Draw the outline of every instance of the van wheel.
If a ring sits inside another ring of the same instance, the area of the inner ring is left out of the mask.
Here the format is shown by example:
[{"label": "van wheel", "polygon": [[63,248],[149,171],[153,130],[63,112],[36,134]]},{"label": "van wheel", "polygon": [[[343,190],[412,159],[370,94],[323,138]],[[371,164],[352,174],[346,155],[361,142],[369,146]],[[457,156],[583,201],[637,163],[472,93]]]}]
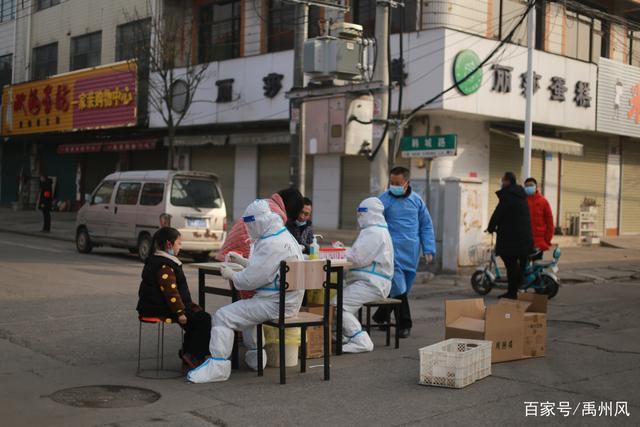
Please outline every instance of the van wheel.
[{"label": "van wheel", "polygon": [[76,237],[76,246],[79,253],[90,253],[93,247],[89,234],[86,228],[82,227],[82,228],[78,229]]},{"label": "van wheel", "polygon": [[148,233],[144,233],[140,235],[138,242],[137,250],[139,258],[144,262],[150,254],[152,244],[151,237]]}]

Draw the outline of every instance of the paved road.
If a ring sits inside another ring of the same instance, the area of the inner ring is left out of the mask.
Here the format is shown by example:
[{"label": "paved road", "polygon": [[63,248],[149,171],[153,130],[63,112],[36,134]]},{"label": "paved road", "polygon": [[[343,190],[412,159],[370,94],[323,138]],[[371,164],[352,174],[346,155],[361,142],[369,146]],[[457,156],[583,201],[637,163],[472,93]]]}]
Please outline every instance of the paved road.
[{"label": "paved road", "polygon": [[[0,385],[0,418],[6,426],[88,426],[335,425],[508,425],[541,423],[583,425],[640,425],[640,280],[620,278],[564,286],[551,304],[548,351],[545,358],[493,365],[493,375],[461,391],[417,386],[418,349],[443,339],[443,299],[474,296],[468,286],[437,280],[416,287],[412,306],[415,320],[413,337],[402,341],[400,351],[378,346],[372,354],[333,357],[331,382],[322,382],[319,364],[312,361],[308,373],[301,375],[290,369],[287,386],[277,384],[277,370],[268,369],[263,379],[245,369],[233,373],[229,383],[190,386],[181,380],[143,380],[134,376],[137,346],[136,295],[141,264],[123,251],[102,249],[91,255],[78,255],[71,243],[0,233]],[[77,408],[60,405],[48,397],[56,391],[70,386],[114,384],[149,388],[163,395],[157,402],[138,408],[108,409]],[[525,419],[525,401],[570,402],[573,407],[582,402],[627,401],[631,417],[601,418],[565,417]],[[177,366],[177,329],[168,330],[168,359]],[[224,299],[210,298],[208,308],[212,310],[224,303]],[[195,271],[187,270],[193,294],[196,289]],[[383,335],[375,333],[374,342],[383,345]],[[152,346],[150,330],[144,345]]]}]

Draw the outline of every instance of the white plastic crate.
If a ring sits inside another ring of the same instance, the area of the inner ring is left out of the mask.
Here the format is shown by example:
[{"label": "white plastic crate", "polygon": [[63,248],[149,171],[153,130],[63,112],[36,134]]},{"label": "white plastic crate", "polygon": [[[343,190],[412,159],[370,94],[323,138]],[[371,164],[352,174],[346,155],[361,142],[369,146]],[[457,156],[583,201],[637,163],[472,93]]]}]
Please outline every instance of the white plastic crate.
[{"label": "white plastic crate", "polygon": [[490,341],[463,339],[453,339],[447,340],[419,349],[420,359],[420,375],[419,384],[453,388],[463,388],[491,374],[491,352],[492,346]]}]

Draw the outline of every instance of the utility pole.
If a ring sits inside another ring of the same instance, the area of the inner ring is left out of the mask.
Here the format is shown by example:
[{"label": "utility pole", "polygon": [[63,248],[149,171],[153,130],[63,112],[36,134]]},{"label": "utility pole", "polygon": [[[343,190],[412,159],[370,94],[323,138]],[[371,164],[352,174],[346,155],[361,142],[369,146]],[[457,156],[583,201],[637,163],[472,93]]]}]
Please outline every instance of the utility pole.
[{"label": "utility pole", "polygon": [[[534,83],[533,54],[535,39],[535,16],[536,10],[535,5],[530,9],[527,17],[528,37],[528,49],[526,82],[526,105],[525,128],[525,139],[521,181],[530,177],[531,169],[531,150],[532,128],[532,110]],[[535,3],[535,0],[529,0],[530,4]]]},{"label": "utility pole", "polygon": [[[305,149],[304,142],[302,138],[302,128],[304,125],[304,115],[302,99],[290,99],[291,146],[290,144],[290,186],[299,189],[301,193],[305,194],[305,177],[306,173],[305,156]],[[308,35],[308,21],[309,7],[308,3],[298,2],[295,5],[294,47],[294,56],[293,89],[302,89],[304,85],[303,59],[304,51],[304,44]]]},{"label": "utility pole", "polygon": [[[374,81],[379,81],[383,83],[382,88],[375,94],[374,103],[374,130],[388,119],[388,106],[389,96],[388,89],[389,85],[388,52],[389,46],[388,42],[389,26],[389,14],[390,0],[376,0],[375,35],[377,46],[377,54],[374,77]],[[370,166],[370,194],[377,195],[386,189],[388,181],[388,173],[389,149],[388,138],[389,132],[386,132],[384,137],[381,141],[377,132],[374,131],[374,143],[379,140],[380,148],[377,153]],[[391,130],[391,124],[388,129]]]}]

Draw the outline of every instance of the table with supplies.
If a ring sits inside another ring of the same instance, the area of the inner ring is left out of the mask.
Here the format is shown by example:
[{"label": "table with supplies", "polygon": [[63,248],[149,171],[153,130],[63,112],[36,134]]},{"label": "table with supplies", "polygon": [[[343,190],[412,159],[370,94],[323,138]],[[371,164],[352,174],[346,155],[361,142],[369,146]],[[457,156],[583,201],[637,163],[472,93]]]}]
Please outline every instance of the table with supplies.
[{"label": "table with supplies", "polygon": [[[190,264],[190,266],[198,269],[198,304],[204,309],[206,309],[205,300],[206,294],[209,294],[230,297],[233,303],[239,299],[239,293],[230,280],[228,287],[220,286],[212,286],[206,284],[206,276],[209,275],[221,277],[221,267],[226,263],[218,262],[211,262],[207,263],[198,263]],[[335,282],[332,280],[329,284],[330,289],[336,289],[336,335],[338,338],[336,341],[336,355],[342,354],[342,325],[343,293],[345,276],[345,272],[352,264],[344,259],[340,260],[331,260],[331,276],[336,278]],[[232,358],[232,369],[238,369],[238,334],[236,330]]]}]

